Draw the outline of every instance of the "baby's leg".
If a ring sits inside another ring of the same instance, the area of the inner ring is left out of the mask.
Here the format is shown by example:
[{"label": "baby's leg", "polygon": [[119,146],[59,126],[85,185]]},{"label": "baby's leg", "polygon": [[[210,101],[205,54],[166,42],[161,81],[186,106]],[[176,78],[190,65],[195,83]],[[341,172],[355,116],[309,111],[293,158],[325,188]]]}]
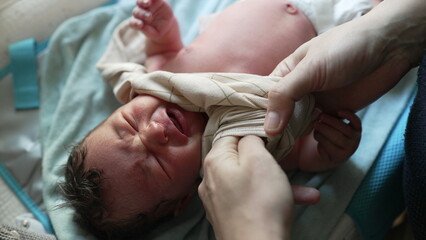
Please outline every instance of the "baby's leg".
[{"label": "baby's leg", "polygon": [[178,23],[174,15],[171,7],[163,0],[137,0],[137,5],[133,11],[133,18],[129,24],[134,28],[140,30],[146,35],[147,39],[146,45],[147,56],[150,57],[156,55],[170,55],[179,51],[183,46],[182,42],[180,38],[180,33]]}]

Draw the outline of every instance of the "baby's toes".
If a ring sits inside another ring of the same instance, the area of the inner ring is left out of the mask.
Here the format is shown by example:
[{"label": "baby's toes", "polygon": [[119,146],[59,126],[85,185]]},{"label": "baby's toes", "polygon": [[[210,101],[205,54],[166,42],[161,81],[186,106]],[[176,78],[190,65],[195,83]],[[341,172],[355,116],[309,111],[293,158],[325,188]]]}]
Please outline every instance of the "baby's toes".
[{"label": "baby's toes", "polygon": [[148,8],[152,6],[153,2],[152,0],[138,0],[135,2],[137,3],[135,4],[141,8]]},{"label": "baby's toes", "polygon": [[168,5],[167,4],[164,0],[137,0],[136,5],[140,7],[141,8],[148,9],[148,8],[153,10],[151,11],[155,11],[160,8],[164,5]]},{"label": "baby's toes", "polygon": [[133,17],[142,21],[143,22],[147,23],[152,21],[152,13],[149,11],[145,9],[142,9],[137,7],[135,8],[134,8],[132,13]]},{"label": "baby's toes", "polygon": [[129,23],[129,25],[133,28],[138,30],[142,30],[144,26],[144,22],[138,19],[134,18],[132,18]]}]

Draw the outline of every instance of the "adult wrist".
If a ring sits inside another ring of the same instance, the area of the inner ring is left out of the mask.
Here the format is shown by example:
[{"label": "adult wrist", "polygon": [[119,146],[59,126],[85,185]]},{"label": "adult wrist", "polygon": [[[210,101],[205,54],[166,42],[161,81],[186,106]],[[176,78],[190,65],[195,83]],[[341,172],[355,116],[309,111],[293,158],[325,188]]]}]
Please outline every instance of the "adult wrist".
[{"label": "adult wrist", "polygon": [[287,230],[283,230],[283,226],[271,227],[270,225],[266,226],[262,225],[258,225],[254,227],[252,226],[242,226],[240,229],[236,228],[232,230],[232,233],[223,235],[223,240],[238,240],[242,239],[247,240],[257,240],[261,239],[276,240],[286,240],[290,239],[290,232]]},{"label": "adult wrist", "polygon": [[225,240],[238,240],[242,239],[247,240],[256,240],[260,239],[277,240],[286,240],[290,239],[291,217],[287,223],[284,219],[277,219],[273,217],[262,218],[262,220],[257,216],[251,215],[244,219],[239,218],[238,221],[230,221],[224,225],[222,225],[224,228],[220,234],[217,234],[218,239]]},{"label": "adult wrist", "polygon": [[381,53],[384,61],[394,61],[397,63],[405,63],[410,64],[410,68],[419,64],[423,51],[426,46],[426,13],[426,2],[423,0],[407,0],[403,2],[396,0],[386,0],[381,3],[369,13],[366,16],[366,20],[375,32],[369,34],[375,34],[379,40],[374,47],[381,49]]}]

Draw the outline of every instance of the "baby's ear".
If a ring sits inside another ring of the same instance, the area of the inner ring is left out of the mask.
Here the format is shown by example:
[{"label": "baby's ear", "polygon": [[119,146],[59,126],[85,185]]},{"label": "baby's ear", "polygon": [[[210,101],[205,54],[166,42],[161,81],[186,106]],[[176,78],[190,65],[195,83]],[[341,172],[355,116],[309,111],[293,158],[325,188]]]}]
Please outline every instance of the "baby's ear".
[{"label": "baby's ear", "polygon": [[192,198],[194,194],[197,190],[198,187],[195,187],[194,189],[180,200],[179,200],[175,206],[173,213],[173,214],[175,217],[182,213],[183,211],[189,203]]}]

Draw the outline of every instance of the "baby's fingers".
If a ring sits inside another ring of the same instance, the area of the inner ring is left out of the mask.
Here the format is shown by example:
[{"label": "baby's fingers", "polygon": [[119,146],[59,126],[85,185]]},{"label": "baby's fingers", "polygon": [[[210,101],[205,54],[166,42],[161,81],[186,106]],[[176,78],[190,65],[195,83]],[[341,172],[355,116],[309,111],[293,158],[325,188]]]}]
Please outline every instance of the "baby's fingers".
[{"label": "baby's fingers", "polygon": [[[343,133],[341,133],[345,130],[344,128],[345,126],[339,126],[341,130],[336,130],[335,126],[336,127],[339,123],[334,124],[336,125],[326,124],[325,122],[319,121],[314,124],[315,131],[314,132],[314,137],[319,143],[326,142],[335,145],[340,148],[345,148],[346,145],[347,147],[348,141],[348,137]],[[341,123],[340,124],[341,125],[342,124],[346,125],[347,124]],[[338,119],[337,121],[340,122]]]},{"label": "baby's fingers", "polygon": [[358,132],[361,132],[362,130],[362,126],[360,118],[357,115],[350,111],[344,110],[338,112],[338,116],[349,121],[349,123],[348,123],[351,128]]},{"label": "baby's fingers", "polygon": [[317,150],[322,159],[323,163],[324,166],[328,166],[325,168],[328,169],[336,166],[343,162],[347,159],[347,155],[345,150],[337,146],[331,142],[326,138],[324,138],[320,133],[317,138],[321,140],[319,142],[318,140]]},{"label": "baby's fingers", "polygon": [[314,137],[318,142],[318,146],[320,146],[329,153],[335,153],[343,151],[344,145],[340,146],[340,143],[338,146],[333,140],[332,142],[329,138],[318,132],[316,132],[314,133]]},{"label": "baby's fingers", "polygon": [[353,133],[353,127],[352,129],[351,125],[347,124],[342,120],[324,113],[322,114],[321,114],[317,122],[318,123],[329,127],[329,129],[333,129],[335,132],[339,132],[344,135],[348,137],[351,137]]}]

